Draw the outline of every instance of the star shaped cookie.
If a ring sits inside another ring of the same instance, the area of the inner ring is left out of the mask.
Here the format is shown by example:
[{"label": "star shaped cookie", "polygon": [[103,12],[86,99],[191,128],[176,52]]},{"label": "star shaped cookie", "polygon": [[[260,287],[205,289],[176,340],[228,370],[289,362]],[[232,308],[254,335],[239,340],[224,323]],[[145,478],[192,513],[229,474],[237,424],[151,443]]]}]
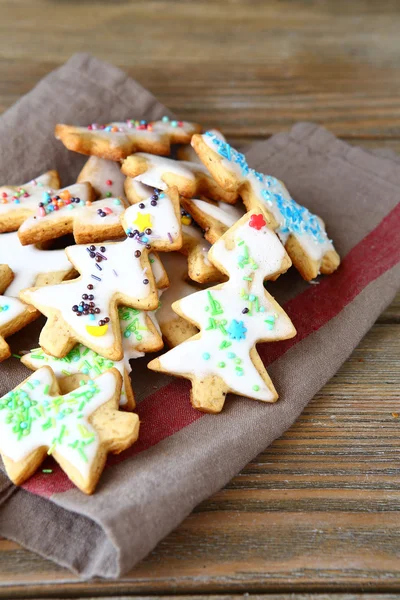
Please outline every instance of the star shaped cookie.
[{"label": "star shaped cookie", "polygon": [[55,129],[55,136],[70,150],[88,155],[94,155],[108,160],[117,161],[122,159],[135,152],[140,151],[162,155],[169,155],[171,144],[188,144],[193,134],[201,131],[200,125],[193,123],[171,119],[165,117],[157,121],[136,120],[130,119],[123,122],[114,122],[104,125],[94,124],[84,127],[58,124]]},{"label": "star shaped cookie", "polygon": [[50,367],[44,366],[0,399],[0,451],[7,474],[16,485],[20,485],[33,475],[47,455],[52,455],[74,484],[86,494],[93,493],[105,464],[108,452],[119,453],[129,447],[137,440],[139,428],[139,417],[135,414],[118,411],[118,401],[120,394],[122,379],[120,374],[114,367],[80,388],[61,396],[56,378]]},{"label": "star shaped cookie", "polygon": [[[5,342],[5,338],[10,336],[17,332],[32,321],[36,319],[40,314],[37,310],[16,298],[0,295],[0,362],[10,357],[11,353],[10,346]],[[0,265],[0,294],[3,294],[4,290],[9,286],[13,278],[13,274],[10,268],[6,265]]]}]

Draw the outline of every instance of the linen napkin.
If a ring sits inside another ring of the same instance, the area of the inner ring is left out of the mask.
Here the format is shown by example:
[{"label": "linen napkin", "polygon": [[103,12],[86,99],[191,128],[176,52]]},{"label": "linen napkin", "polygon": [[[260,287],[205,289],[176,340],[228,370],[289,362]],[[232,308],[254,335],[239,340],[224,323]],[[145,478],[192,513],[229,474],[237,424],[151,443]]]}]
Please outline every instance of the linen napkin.
[{"label": "linen napkin", "polygon": [[[14,487],[0,468],[0,533],[88,578],[92,576],[116,577],[130,569],[189,514],[198,503],[222,487],[255,456],[290,426],[313,396],[337,370],[395,295],[400,283],[400,165],[397,157],[376,155],[340,141],[322,127],[302,122],[289,131],[248,147],[247,156],[250,166],[283,179],[295,199],[323,218],[343,260],[339,270],[329,277],[321,277],[314,286],[303,281],[293,269],[267,288],[287,310],[299,333],[293,340],[258,346],[281,398],[274,406],[236,397],[229,398],[222,413],[216,416],[196,412],[189,403],[189,382],[148,372],[145,359],[134,361],[132,377],[142,423],[139,442],[121,456],[111,457],[94,496],[87,497],[76,489],[56,466],[51,475],[39,472],[21,488]],[[42,80],[34,89],[0,117],[0,182],[22,183],[51,167],[60,170],[63,186],[72,183],[86,158],[69,152],[52,135],[56,122],[84,124],[132,118],[156,119],[169,112],[152,95],[118,69],[81,53]],[[0,364],[0,396],[6,393],[29,373],[15,358]],[[14,352],[35,347],[43,321],[36,322],[9,340]]]}]

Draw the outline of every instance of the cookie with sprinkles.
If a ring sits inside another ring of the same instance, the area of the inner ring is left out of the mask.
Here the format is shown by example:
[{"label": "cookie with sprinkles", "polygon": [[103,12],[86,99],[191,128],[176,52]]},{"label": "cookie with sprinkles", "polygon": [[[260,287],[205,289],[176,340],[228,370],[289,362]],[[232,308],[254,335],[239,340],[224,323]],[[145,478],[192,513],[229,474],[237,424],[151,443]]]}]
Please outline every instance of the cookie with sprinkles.
[{"label": "cookie with sprinkles", "polygon": [[166,156],[170,154],[171,144],[189,144],[193,134],[201,132],[202,128],[198,124],[172,119],[165,116],[160,120],[154,121],[127,119],[129,120],[121,122],[113,122],[105,125],[93,123],[86,127],[58,124],[55,129],[55,137],[60,140],[69,150],[114,161],[120,160],[135,152],[144,152]]},{"label": "cookie with sprinkles", "polygon": [[[183,243],[180,252],[187,256],[188,262],[187,273],[192,280],[201,283],[218,282],[223,280],[223,276],[208,260],[207,253],[211,246],[204,238],[202,231],[188,212],[182,209],[181,214]],[[132,203],[136,203],[147,197],[150,194],[156,189],[139,182],[132,178],[127,177],[125,181],[125,187],[126,193]],[[181,198],[181,207],[182,205],[182,196]]]},{"label": "cookie with sprinkles", "polygon": [[118,411],[118,404],[122,380],[120,373],[113,368],[105,372],[95,379],[89,381],[78,389],[61,395],[56,378],[50,367],[44,366],[31,375],[14,389],[0,399],[0,451],[7,474],[14,484],[20,485],[33,475],[47,456],[51,455],[61,467],[73,483],[84,493],[93,494],[105,465],[107,454],[111,452],[117,454],[128,448],[137,440],[139,431],[139,419],[136,414]]},{"label": "cookie with sprinkles", "polygon": [[127,202],[124,190],[125,177],[121,172],[119,163],[94,156],[91,156],[87,161],[78,176],[77,182],[89,182],[93,188],[97,198],[101,199],[118,198]]},{"label": "cookie with sprinkles", "polygon": [[217,413],[222,410],[228,392],[268,403],[276,402],[278,395],[256,349],[257,342],[269,342],[287,339],[295,335],[296,331],[290,319],[276,301],[264,288],[263,281],[286,271],[291,263],[286,251],[276,235],[267,225],[265,213],[260,210],[252,210],[246,214],[215,243],[208,254],[212,263],[229,277],[227,282],[198,292],[173,304],[172,308],[180,316],[199,328],[199,333],[170,351],[149,363],[149,369],[169,373],[189,379],[192,383],[191,400],[193,406],[202,412]]},{"label": "cookie with sprinkles", "polygon": [[[36,348],[21,357],[21,362],[30,369],[36,370],[46,365],[51,367],[57,378],[62,395],[68,393],[89,380],[94,378],[113,367],[119,371],[123,378],[120,399],[120,408],[126,410],[133,410],[135,406],[135,400],[130,377],[132,369],[130,360],[143,357],[146,352],[153,352],[163,349],[163,344],[155,312],[146,312],[128,307],[122,307],[118,309],[124,355],[122,361],[113,361],[104,358],[94,351],[81,344],[77,344],[64,358],[57,358],[45,353],[41,348]],[[159,259],[153,256],[153,271],[157,286],[165,284],[166,273]]]},{"label": "cookie with sprinkles", "polygon": [[14,276],[11,283],[4,292],[4,295],[18,297],[21,290],[32,286],[42,287],[40,286],[58,283],[66,279],[72,278],[76,273],[63,250],[44,250],[40,246],[32,245],[25,246],[21,245],[17,232],[0,234],[0,258],[12,269]]},{"label": "cookie with sprinkles", "polygon": [[[140,183],[162,190],[170,186],[176,186],[181,196],[188,198],[192,198],[198,195],[204,195],[209,198],[229,203],[235,203],[238,198],[237,192],[227,191],[221,188],[204,165],[197,163],[175,160],[168,158],[139,152],[130,156],[124,160],[121,169],[122,173]],[[138,197],[134,195],[134,191],[126,187],[125,189],[129,200],[133,203],[138,201]]]},{"label": "cookie with sprinkles", "polygon": [[11,350],[5,339],[20,330],[38,317],[40,313],[35,309],[16,298],[2,295],[7,287],[9,287],[13,279],[13,274],[10,268],[6,265],[0,265],[0,363],[11,356]]},{"label": "cookie with sprinkles", "polygon": [[61,186],[60,178],[57,171],[51,170],[24,184],[16,186],[12,185],[5,185],[0,187],[0,233],[16,231],[25,220],[36,212],[37,206],[48,194],[53,194],[58,191]]},{"label": "cookie with sprinkles", "polygon": [[78,245],[67,248],[66,252],[69,259],[81,275],[78,279],[40,288],[31,288],[21,292],[20,297],[40,310],[48,319],[39,339],[40,345],[45,352],[62,359],[78,341],[109,360],[123,360],[123,349],[117,307],[124,306],[149,311],[157,309],[159,301],[154,277],[149,259],[150,250],[171,251],[181,248],[182,242],[179,199],[177,190],[172,188],[167,192],[155,193],[144,201],[128,208],[123,215],[122,221],[127,237],[123,242]]},{"label": "cookie with sprinkles", "polygon": [[194,135],[191,143],[198,155],[222,188],[230,192],[239,193],[248,209],[262,207],[266,210],[270,227],[275,230],[285,247],[294,265],[306,281],[316,278],[319,273],[330,274],[336,270],[340,263],[340,258],[326,232],[324,223],[321,218],[313,214],[306,208],[293,200],[283,183],[274,177],[260,173],[249,167],[244,155],[210,132],[203,135]]},{"label": "cookie with sprinkles", "polygon": [[74,185],[76,195],[72,196],[70,192],[64,192],[48,198],[47,203],[42,202],[38,205],[36,214],[28,218],[20,227],[18,231],[19,239],[23,245],[41,243],[61,237],[72,233],[76,242],[81,243],[100,242],[104,240],[118,239],[124,236],[124,231],[120,219],[126,208],[125,202],[119,198],[106,198],[92,203],[94,193],[90,183],[79,183]]},{"label": "cookie with sprinkles", "polygon": [[245,212],[244,206],[240,203],[233,206],[220,202],[213,202],[209,200],[195,198],[191,199],[181,198],[181,206],[191,214],[195,222],[197,222],[204,231],[205,238],[212,244],[216,242],[221,236],[241,218]]}]

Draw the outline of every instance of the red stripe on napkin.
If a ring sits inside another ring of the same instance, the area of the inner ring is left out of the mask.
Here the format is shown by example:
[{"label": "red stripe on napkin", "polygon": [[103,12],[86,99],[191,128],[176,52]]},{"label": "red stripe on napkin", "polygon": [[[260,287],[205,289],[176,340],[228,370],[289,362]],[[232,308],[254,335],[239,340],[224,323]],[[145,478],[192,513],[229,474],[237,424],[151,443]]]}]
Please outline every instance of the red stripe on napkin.
[{"label": "red stripe on napkin", "polygon": [[[266,367],[279,358],[292,347],[326,324],[343,310],[369,284],[400,262],[400,204],[381,221],[377,227],[354,247],[344,259],[340,267],[333,275],[321,279],[318,285],[313,285],[287,303],[284,308],[293,321],[297,330],[297,336],[289,340],[272,344],[260,344],[258,350]],[[140,452],[147,449],[201,418],[203,414],[192,408],[189,399],[190,383],[185,380],[176,380],[144,399],[137,407],[141,422],[140,439],[133,447],[120,455],[110,457],[108,465],[117,464]],[[59,467],[55,466],[50,476],[39,472],[23,485],[24,489],[41,496],[46,497],[69,490],[74,486]]]}]

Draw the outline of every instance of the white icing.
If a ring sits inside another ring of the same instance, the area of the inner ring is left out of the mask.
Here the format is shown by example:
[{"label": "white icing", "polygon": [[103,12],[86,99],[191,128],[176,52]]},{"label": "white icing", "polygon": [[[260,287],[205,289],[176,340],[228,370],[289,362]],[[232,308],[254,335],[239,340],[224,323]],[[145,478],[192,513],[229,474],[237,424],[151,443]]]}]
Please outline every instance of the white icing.
[{"label": "white icing", "polygon": [[[292,335],[293,327],[287,315],[273,303],[272,297],[264,290],[263,283],[264,279],[274,273],[279,272],[282,261],[285,255],[285,250],[275,234],[265,226],[258,230],[249,226],[248,219],[235,230],[233,247],[226,248],[224,237],[214,244],[209,254],[212,261],[225,267],[231,277],[228,282],[207,290],[203,290],[183,299],[179,303],[180,311],[189,319],[196,322],[201,330],[199,339],[192,338],[160,357],[161,367],[169,372],[191,376],[200,379],[212,375],[216,375],[223,379],[232,392],[265,401],[273,400],[273,395],[254,366],[250,358],[250,350],[259,340],[268,341],[278,340]],[[235,322],[245,337],[236,340],[229,332],[235,332]],[[271,319],[275,320],[271,329],[265,321]],[[213,321],[217,328],[209,328]],[[250,309],[248,313],[241,312],[246,308]],[[250,277],[252,281],[243,278]],[[225,366],[219,367],[222,362]]]},{"label": "white icing", "polygon": [[165,270],[162,262],[158,256],[152,253],[149,254],[149,259],[154,277],[157,288],[158,287],[165,274]]},{"label": "white icing", "polygon": [[47,273],[59,272],[65,274],[71,270],[72,266],[63,250],[53,250],[51,251],[43,250],[34,245],[22,246],[19,240],[17,232],[11,233],[4,233],[0,235],[0,262],[8,265],[14,273],[14,278],[5,292],[5,295],[18,297],[20,290],[34,286],[39,273]]},{"label": "white icing", "polygon": [[114,367],[119,371],[123,378],[123,383],[121,391],[120,406],[124,406],[127,402],[125,383],[125,368],[129,374],[131,370],[128,357],[120,361],[112,361],[103,357],[81,344],[79,344],[65,357],[60,359],[47,354],[40,348],[34,349],[26,356],[30,363],[30,367],[35,370],[45,366],[50,366],[57,378],[62,378],[77,374],[86,375],[93,379],[109,368]]},{"label": "white icing", "polygon": [[[107,237],[107,227],[111,227],[120,222],[120,218],[124,213],[126,209],[125,205],[117,198],[106,198],[108,199],[99,200],[87,206],[83,207],[77,211],[72,211],[74,214],[74,222],[78,221],[80,225],[90,226],[91,225],[102,225],[104,228],[104,236]],[[103,218],[98,212],[99,210],[103,210],[108,209],[112,211]]]},{"label": "white icing", "polygon": [[[334,250],[333,244],[327,235],[322,220],[294,201],[285,186],[276,178],[256,172],[248,167],[245,157],[227,144],[219,144],[219,140],[213,135],[206,134],[202,136],[206,145],[221,156],[221,164],[229,171],[234,173],[241,185],[248,183],[260,204],[265,206],[273,215],[278,225],[276,231],[284,245],[290,234],[294,236],[308,256],[313,260],[320,261],[327,252]],[[230,152],[230,159],[225,155]]]},{"label": "white icing", "polygon": [[16,298],[0,295],[0,329],[6,326],[25,312],[27,308],[26,304],[25,304]]},{"label": "white icing", "polygon": [[[80,203],[75,203],[67,204],[54,211],[50,212],[43,216],[39,216],[38,209],[39,211],[38,202],[36,202],[35,209],[34,208],[35,214],[26,219],[20,228],[20,231],[25,232],[32,230],[33,232],[37,227],[41,227],[44,222],[48,223],[69,220],[74,221],[75,219],[79,219],[82,214],[87,215],[87,210],[91,207],[86,204],[90,202],[90,188],[82,183],[78,183],[58,191],[57,195],[67,190],[73,198],[80,198]],[[101,208],[100,204],[95,203],[97,208]],[[99,201],[99,203],[103,202],[103,203],[108,201]],[[43,201],[43,198],[39,200],[39,202]]]},{"label": "white icing", "polygon": [[[135,257],[135,251],[145,251],[145,244],[135,237],[128,237],[122,242],[96,244],[96,252],[99,252],[107,259],[97,263],[88,250],[90,245],[78,245],[67,248],[67,254],[73,264],[82,275],[80,279],[56,285],[43,287],[29,293],[29,301],[40,309],[47,316],[55,310],[59,310],[79,341],[91,348],[93,344],[106,354],[120,336],[119,331],[115,331],[111,320],[104,335],[94,337],[86,328],[92,326],[97,326],[99,320],[109,317],[115,304],[115,294],[121,294],[132,299],[132,304],[140,304],[153,293],[150,274],[142,269],[140,258]],[[143,229],[136,224],[138,219],[150,219],[145,227],[151,227],[152,233],[140,239],[146,240],[151,245],[154,241],[169,244],[175,241],[180,234],[180,223],[176,217],[172,203],[167,195],[163,194],[158,201],[156,206],[151,206],[151,197],[144,202],[144,208],[140,209],[140,204],[133,205],[124,212],[123,222],[126,230]],[[80,305],[82,294],[93,294],[95,305],[101,312],[97,315],[83,315],[79,317],[71,308],[75,305]],[[93,290],[87,290],[87,284],[93,284]],[[104,247],[106,251],[100,252],[100,247]],[[92,275],[101,279],[95,279]],[[143,282],[148,279],[148,283]]]},{"label": "white icing", "polygon": [[203,173],[209,175],[207,169],[202,165],[185,161],[180,161],[145,153],[137,153],[133,156],[145,159],[148,167],[145,172],[136,176],[133,180],[151,187],[166,190],[168,186],[163,179],[166,173],[175,175],[191,181],[195,181],[197,173]]},{"label": "white icing", "polygon": [[[112,367],[116,368],[121,374],[123,378],[120,400],[120,407],[127,404],[125,373],[130,373],[132,369],[129,360],[144,357],[144,352],[138,351],[138,346],[151,344],[155,336],[148,327],[147,318],[151,320],[159,333],[159,326],[154,311],[148,312],[122,307],[119,311],[119,319],[122,336],[122,344],[125,357],[119,361],[114,361],[104,358],[94,351],[81,344],[77,344],[65,357],[60,359],[47,354],[40,348],[33,349],[27,356],[31,368],[38,369],[45,365],[50,366],[57,378],[66,377],[80,373],[94,379],[106,370]],[[148,258],[154,258],[154,263],[152,264],[156,285],[164,271],[160,259],[151,253]]]},{"label": "white icing", "polygon": [[[52,195],[59,191],[49,186],[52,180],[52,175],[48,172],[20,186],[20,189],[25,191],[29,196],[20,195],[16,202],[11,199],[16,196],[16,187],[1,186],[0,191],[0,217],[13,211],[30,210],[35,213],[36,211],[38,203],[42,201],[44,192],[49,191]],[[6,198],[3,197],[3,194],[7,194]]]},{"label": "white icing", "polygon": [[132,192],[134,197],[134,201],[139,200],[143,200],[149,197],[153,192],[153,188],[137,181],[133,178],[126,178],[126,184],[129,191],[129,188]]},{"label": "white icing", "polygon": [[[94,134],[99,137],[108,139],[112,147],[117,147],[124,144],[127,144],[133,141],[144,139],[150,142],[159,142],[166,136],[172,141],[182,132],[188,136],[195,133],[196,128],[192,123],[186,122],[179,122],[183,125],[174,127],[171,125],[172,121],[166,121],[162,120],[149,122],[151,129],[137,129],[131,119],[124,122],[113,122],[108,124],[104,130],[98,124],[90,125],[91,129],[87,127],[74,127],[74,132],[85,135],[90,134]],[[107,127],[116,128],[116,131],[107,130]]]},{"label": "white icing", "polygon": [[119,163],[101,158],[96,156],[91,156],[88,160],[78,178],[78,182],[82,182],[86,181],[90,183],[100,198],[121,198],[126,201],[124,189],[125,176],[121,172]]},{"label": "white icing", "polygon": [[243,216],[243,211],[241,211],[237,208],[233,206],[220,202],[218,202],[218,205],[212,204],[202,200],[194,199],[191,202],[199,209],[205,214],[213,218],[229,228],[238,220]]},{"label": "white icing", "polygon": [[[114,396],[116,388],[116,379],[112,373],[106,372],[94,381],[64,396],[50,396],[45,388],[52,385],[53,375],[50,369],[43,368],[32,374],[27,381],[5,396],[0,399],[0,450],[2,454],[15,462],[22,461],[39,448],[46,447],[54,449],[79,471],[84,478],[88,478],[99,448],[99,437],[89,421],[90,415]],[[14,402],[26,402],[25,410],[21,409],[9,408],[9,403],[13,403],[13,396],[17,398]],[[29,433],[18,438],[21,423],[25,424]],[[77,441],[82,442],[81,450],[87,458],[84,459],[78,449],[71,446]],[[81,401],[85,392],[90,397],[85,404]],[[6,421],[10,414],[15,416],[11,423]],[[15,394],[16,390],[26,392],[25,396]],[[59,397],[63,402],[59,404],[55,402]],[[22,421],[18,416],[22,414]]]}]

